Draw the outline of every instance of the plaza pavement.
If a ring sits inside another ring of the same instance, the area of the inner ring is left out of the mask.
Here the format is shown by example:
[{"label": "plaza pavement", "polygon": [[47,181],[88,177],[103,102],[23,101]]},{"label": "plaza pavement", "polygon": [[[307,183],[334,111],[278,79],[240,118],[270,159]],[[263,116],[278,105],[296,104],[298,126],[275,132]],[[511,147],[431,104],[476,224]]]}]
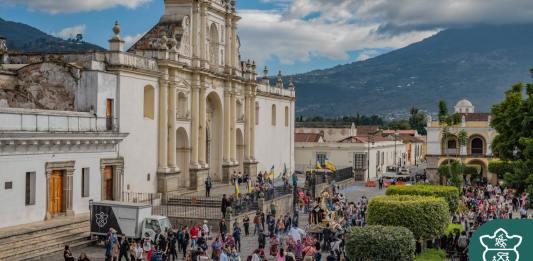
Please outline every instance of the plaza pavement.
[{"label": "plaza pavement", "polygon": [[[383,194],[384,190],[381,191],[376,188],[368,188],[360,183],[340,191],[349,199],[347,200],[357,202],[363,195],[370,199],[374,196]],[[73,249],[72,252],[76,259],[82,251],[87,253],[88,256],[91,261],[103,261],[104,259],[105,249],[100,246],[91,246],[89,247]],[[246,257],[252,253],[258,246],[257,236],[251,235],[247,237],[244,236],[244,228],[243,231],[243,237],[241,240],[242,244],[241,253],[241,260],[246,260]],[[62,253],[59,253],[55,255],[33,260],[62,261],[64,260]],[[303,228],[307,223],[307,215],[300,212],[299,226]],[[182,254],[178,254],[179,258],[178,260],[182,260]],[[267,239],[267,245],[266,249],[268,249],[269,245]],[[250,232],[253,233],[253,224]],[[269,256],[270,259],[273,259]]]}]

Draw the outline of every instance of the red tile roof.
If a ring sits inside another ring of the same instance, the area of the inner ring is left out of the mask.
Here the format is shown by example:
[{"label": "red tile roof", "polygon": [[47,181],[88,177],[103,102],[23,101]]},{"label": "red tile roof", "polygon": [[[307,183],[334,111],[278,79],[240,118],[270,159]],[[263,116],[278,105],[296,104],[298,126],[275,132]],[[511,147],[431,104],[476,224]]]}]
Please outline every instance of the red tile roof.
[{"label": "red tile roof", "polygon": [[295,136],[295,142],[317,142],[320,140],[321,136],[320,134],[310,133],[296,133]]},{"label": "red tile roof", "polygon": [[400,135],[410,135],[415,136],[416,134],[416,130],[383,130],[383,134],[386,135],[393,135],[397,132]]},{"label": "red tile roof", "polygon": [[[348,137],[339,141],[339,143],[367,143],[369,139],[369,137],[367,136],[358,136],[360,135],[356,136]],[[391,139],[385,137],[379,136],[375,136],[371,137],[372,142],[390,141]]]}]

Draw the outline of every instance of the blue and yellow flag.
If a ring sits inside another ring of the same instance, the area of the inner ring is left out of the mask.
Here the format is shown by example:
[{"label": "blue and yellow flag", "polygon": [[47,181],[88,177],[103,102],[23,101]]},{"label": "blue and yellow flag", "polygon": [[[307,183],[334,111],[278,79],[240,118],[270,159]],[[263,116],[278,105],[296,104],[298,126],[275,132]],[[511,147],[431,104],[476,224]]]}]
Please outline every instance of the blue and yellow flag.
[{"label": "blue and yellow flag", "polygon": [[335,165],[328,159],[330,158],[326,158],[325,163],[326,170],[327,169],[331,171],[334,172],[337,170]]},{"label": "blue and yellow flag", "polygon": [[273,164],[269,173],[268,178],[273,180],[275,176],[275,172],[274,169],[275,171],[275,167]]},{"label": "blue and yellow flag", "polygon": [[315,169],[318,169],[319,170],[323,169],[321,164],[318,160],[316,163]]},{"label": "blue and yellow flag", "polygon": [[240,194],[240,188],[238,182],[236,182],[235,185],[235,193],[238,197]]}]

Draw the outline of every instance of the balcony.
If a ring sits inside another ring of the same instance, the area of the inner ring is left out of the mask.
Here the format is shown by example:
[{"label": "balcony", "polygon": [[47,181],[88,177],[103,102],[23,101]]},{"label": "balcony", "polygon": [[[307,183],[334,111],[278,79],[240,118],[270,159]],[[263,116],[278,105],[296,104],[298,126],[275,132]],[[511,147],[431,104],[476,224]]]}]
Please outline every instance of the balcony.
[{"label": "balcony", "polygon": [[52,111],[21,109],[0,109],[0,132],[71,132],[75,133],[98,132],[118,132],[118,122],[117,118],[96,117],[89,113],[79,112]]}]

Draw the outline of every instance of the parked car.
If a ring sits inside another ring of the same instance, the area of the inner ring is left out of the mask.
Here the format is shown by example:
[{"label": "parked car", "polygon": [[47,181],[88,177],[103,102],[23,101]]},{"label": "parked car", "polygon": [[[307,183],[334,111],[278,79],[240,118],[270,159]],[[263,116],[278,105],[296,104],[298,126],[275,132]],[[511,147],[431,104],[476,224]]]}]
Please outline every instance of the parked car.
[{"label": "parked car", "polygon": [[398,174],[403,175],[409,175],[410,173],[409,169],[405,167],[400,167],[399,170]]}]

